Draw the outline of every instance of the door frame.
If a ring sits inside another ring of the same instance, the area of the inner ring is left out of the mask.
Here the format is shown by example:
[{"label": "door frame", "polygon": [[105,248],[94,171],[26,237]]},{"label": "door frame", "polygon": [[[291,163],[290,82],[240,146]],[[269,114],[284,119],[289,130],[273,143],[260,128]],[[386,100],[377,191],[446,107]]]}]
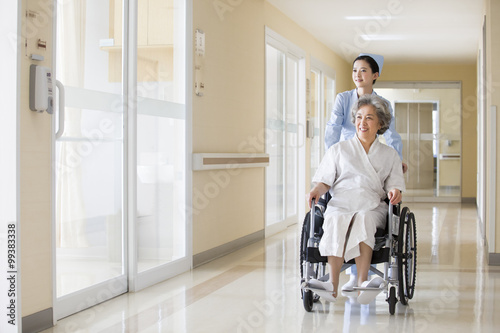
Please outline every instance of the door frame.
[{"label": "door frame", "polygon": [[[128,135],[125,147],[127,155],[124,162],[126,169],[124,185],[127,190],[125,195],[127,211],[126,220],[128,263],[128,287],[130,292],[136,292],[192,269],[192,215],[190,214],[193,210],[186,207],[192,207],[192,123],[192,101],[190,97],[193,93],[193,57],[186,57],[185,100],[185,144],[186,148],[185,155],[185,231],[185,257],[152,268],[142,272],[138,272],[138,237],[136,216],[137,198],[137,74],[137,62],[127,61],[129,67],[122,70],[127,74],[126,95],[128,99],[126,104],[128,107],[125,112],[127,116],[126,127]],[[136,1],[129,0],[129,12],[135,13],[127,27],[128,38],[124,40],[124,45],[128,40],[126,58],[131,59],[137,59],[137,44],[137,38],[138,10]],[[193,54],[192,0],[185,0],[185,49],[186,55]]]},{"label": "door frame", "polygon": [[[440,118],[440,101],[438,100],[409,100],[404,99],[400,100],[394,100],[392,103],[392,107],[395,113],[396,108],[396,104],[400,103],[401,104],[421,104],[425,103],[430,104],[437,104],[437,125],[439,128]],[[437,148],[436,168],[437,168],[436,173],[436,187],[438,187],[439,181],[439,170],[440,165],[439,158],[440,149],[439,144]],[[407,155],[402,157],[408,161]],[[438,194],[439,192],[439,188],[435,188],[434,190],[436,190]],[[408,128],[410,127],[407,123],[407,133],[409,132]],[[433,145],[434,143],[435,137],[434,139],[433,137]],[[419,131],[418,135],[422,134]],[[430,199],[430,197],[426,199]],[[438,140],[439,142],[439,137]]]},{"label": "door frame", "polygon": [[[191,163],[192,147],[192,110],[193,78],[192,57],[186,56],[185,101],[185,211],[185,257],[175,261],[141,273],[137,273],[137,234],[135,226],[136,205],[137,155],[136,148],[137,90],[137,61],[130,62],[129,59],[137,59],[137,48],[132,45],[137,45],[137,0],[121,0],[123,4],[123,35],[129,38],[123,38],[122,70],[123,74],[122,85],[123,92],[122,96],[124,136],[123,140],[122,207],[122,240],[123,274],[118,277],[97,284],[79,291],[57,298],[56,222],[55,207],[55,168],[51,170],[52,184],[52,258],[53,264],[52,273],[53,295],[53,322],[82,310],[86,309],[129,291],[137,291],[192,269],[192,217],[189,209],[192,205],[192,167]],[[185,0],[185,49],[186,55],[192,54],[193,50],[192,42],[193,0]],[[54,6],[53,19],[53,76],[55,77],[55,65],[57,49],[57,6]],[[55,142],[56,117],[52,117],[52,152],[51,163],[55,166]],[[132,18],[128,13],[135,13]]]},{"label": "door frame", "polygon": [[[315,71],[319,72],[319,94],[320,98],[319,103],[319,115],[320,121],[319,123],[320,131],[319,135],[320,139],[320,163],[321,158],[324,154],[325,150],[325,143],[324,141],[325,133],[324,129],[328,120],[329,112],[331,112],[324,104],[326,96],[325,95],[325,91],[326,89],[324,79],[329,77],[333,82],[333,97],[331,108],[332,108],[335,101],[336,91],[336,71],[325,64],[319,60],[311,56],[310,59],[310,66],[309,71]],[[312,180],[313,175],[311,175]]]},{"label": "door frame", "polygon": [[[431,81],[425,82],[401,81],[382,81],[377,83],[375,90],[380,89],[458,89],[460,92],[460,97],[462,94],[462,85],[460,81]],[[462,201],[461,196],[455,197],[445,197],[441,196],[427,197],[405,197],[404,200],[408,202],[449,202],[453,203]],[[460,188],[462,188],[462,162],[460,168]],[[416,102],[416,100],[410,100],[403,99],[395,101],[399,102]],[[424,102],[437,102],[434,100],[418,100]],[[460,103],[460,116],[462,116],[462,106]],[[392,107],[394,108],[395,103],[391,102]],[[462,118],[460,128],[463,127]],[[439,101],[438,104],[438,113],[439,109]],[[462,148],[461,150],[461,157],[462,155]]]},{"label": "door frame", "polygon": [[[298,185],[296,203],[297,211],[296,215],[291,216],[287,218],[286,213],[286,199],[284,202],[284,208],[285,216],[283,221],[267,226],[267,222],[265,222],[265,235],[267,237],[284,230],[289,226],[298,223],[299,217],[305,215],[305,206],[300,204],[301,193],[305,193],[306,148],[306,109],[305,105],[306,97],[306,52],[273,30],[266,26],[265,29],[265,46],[269,45],[285,54],[285,59],[292,58],[296,61],[298,66],[297,79],[298,90],[297,95],[297,166],[297,175],[296,180]],[[286,169],[284,178],[286,181]],[[286,154],[284,158],[286,163]]]}]

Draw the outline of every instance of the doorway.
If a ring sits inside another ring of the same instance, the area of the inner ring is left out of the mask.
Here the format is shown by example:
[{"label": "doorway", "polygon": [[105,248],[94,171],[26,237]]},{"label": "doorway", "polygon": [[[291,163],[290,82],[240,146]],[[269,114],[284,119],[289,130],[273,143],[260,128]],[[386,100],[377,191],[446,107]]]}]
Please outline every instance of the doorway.
[{"label": "doorway", "polygon": [[395,121],[396,129],[402,137],[403,145],[403,160],[409,167],[406,176],[407,191],[404,197],[404,201],[428,201],[461,202],[461,183],[462,167],[461,152],[462,148],[461,137],[462,124],[461,107],[461,83],[457,82],[377,82],[376,93],[391,101],[395,114]]},{"label": "doorway", "polygon": [[405,194],[412,196],[434,196],[437,180],[437,150],[434,142],[435,132],[437,127],[433,126],[435,117],[433,112],[438,112],[432,106],[438,103],[428,102],[394,102],[394,108],[396,123],[396,131],[401,135],[403,146],[402,155],[408,166],[408,170],[405,175],[406,189]]},{"label": "doorway", "polygon": [[305,110],[301,105],[305,104],[304,99],[305,63],[303,51],[270,29],[266,27],[266,151],[269,155],[271,161],[266,169],[266,236],[276,233],[297,222],[300,211],[298,204],[298,194],[304,190],[304,182],[299,180],[299,174],[303,174],[304,166],[299,164],[300,156],[304,156],[305,141],[304,130]]},{"label": "doorway", "polygon": [[[324,143],[325,127],[328,120],[335,101],[335,72],[330,68],[314,58],[311,58],[310,85],[310,90],[309,94],[310,98],[310,106],[309,116],[310,128],[308,129],[311,133],[307,136],[311,138],[310,155],[310,180],[313,177],[320,163],[325,151]],[[312,184],[307,184],[311,186]]]},{"label": "doorway", "polygon": [[186,213],[186,139],[189,126],[186,120],[186,4],[184,0],[150,1],[88,0],[84,2],[65,2],[57,5],[56,24],[55,75],[57,85],[54,150],[55,228],[55,316],[57,320],[126,292],[139,290],[191,268],[191,251]]}]

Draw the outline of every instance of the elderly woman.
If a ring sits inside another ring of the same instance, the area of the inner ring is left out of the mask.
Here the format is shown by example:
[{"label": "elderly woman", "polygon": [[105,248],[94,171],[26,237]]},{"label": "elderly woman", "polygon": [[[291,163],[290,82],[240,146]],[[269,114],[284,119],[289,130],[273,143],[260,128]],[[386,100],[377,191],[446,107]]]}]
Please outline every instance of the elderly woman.
[{"label": "elderly woman", "polygon": [[309,281],[308,287],[325,291],[327,300],[336,301],[340,272],[343,262],[354,258],[358,271],[358,285],[362,287],[367,278],[375,240],[376,227],[384,227],[387,213],[387,204],[383,201],[387,197],[393,205],[399,203],[402,197],[401,193],[405,187],[400,157],[394,149],[379,142],[376,135],[385,133],[392,119],[386,101],[375,95],[363,95],[354,104],[351,112],[357,135],[351,139],[334,144],[326,153],[313,179],[314,187],[308,195],[309,207],[328,191],[332,196],[324,215],[323,234],[319,247],[321,255],[327,256],[330,269],[330,281],[324,282],[314,279]]}]

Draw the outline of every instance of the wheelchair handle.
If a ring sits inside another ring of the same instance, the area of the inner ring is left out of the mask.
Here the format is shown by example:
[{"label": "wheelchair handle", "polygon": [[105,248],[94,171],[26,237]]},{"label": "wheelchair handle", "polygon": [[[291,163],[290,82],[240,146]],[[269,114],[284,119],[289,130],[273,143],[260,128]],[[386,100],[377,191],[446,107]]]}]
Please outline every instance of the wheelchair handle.
[{"label": "wheelchair handle", "polygon": [[316,202],[315,198],[312,198],[311,204],[310,217],[310,233],[309,237],[310,239],[314,237],[315,223],[315,216]]}]

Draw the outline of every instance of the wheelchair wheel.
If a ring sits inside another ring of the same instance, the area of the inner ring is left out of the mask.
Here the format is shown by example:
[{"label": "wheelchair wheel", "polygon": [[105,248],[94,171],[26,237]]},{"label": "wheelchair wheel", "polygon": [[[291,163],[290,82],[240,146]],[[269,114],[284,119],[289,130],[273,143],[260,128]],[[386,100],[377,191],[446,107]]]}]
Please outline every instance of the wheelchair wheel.
[{"label": "wheelchair wheel", "polygon": [[389,296],[388,300],[389,306],[389,311],[391,315],[394,315],[397,301],[395,288],[396,287],[392,286],[389,291]]},{"label": "wheelchair wheel", "polygon": [[417,258],[417,247],[416,230],[415,217],[413,213],[410,213],[408,217],[408,224],[406,236],[405,247],[406,251],[405,256],[405,276],[406,294],[408,299],[412,299],[414,294],[416,278]]},{"label": "wheelchair wheel", "polygon": [[305,279],[304,272],[304,261],[306,260],[307,244],[308,239],[309,235],[309,223],[306,222],[309,220],[310,213],[307,213],[304,221],[302,227],[300,245],[300,263],[299,261],[300,269],[300,274],[302,281],[301,280],[302,283]]},{"label": "wheelchair wheel", "polygon": [[303,304],[304,308],[307,312],[311,312],[312,311],[313,303],[314,303],[313,292],[309,290],[307,291],[303,291],[302,294]]},{"label": "wheelchair wheel", "polygon": [[407,305],[408,303],[407,288],[405,284],[407,280],[406,275],[407,251],[407,246],[405,246],[405,242],[407,238],[408,230],[408,223],[410,212],[408,208],[404,207],[401,212],[400,219],[397,247],[398,290],[399,299],[403,305]]}]

